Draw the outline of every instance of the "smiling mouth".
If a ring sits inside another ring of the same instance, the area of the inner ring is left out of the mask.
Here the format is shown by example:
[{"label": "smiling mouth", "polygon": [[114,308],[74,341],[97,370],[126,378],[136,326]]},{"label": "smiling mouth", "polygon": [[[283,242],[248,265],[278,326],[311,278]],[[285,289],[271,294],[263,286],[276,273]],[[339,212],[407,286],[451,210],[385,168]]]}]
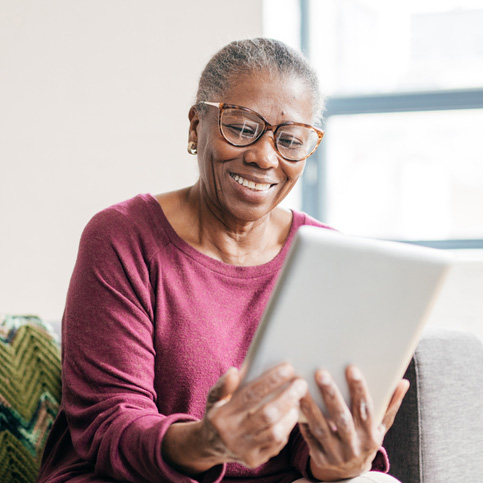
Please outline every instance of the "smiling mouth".
[{"label": "smiling mouth", "polygon": [[250,181],[236,174],[230,173],[230,176],[238,183],[243,186],[255,191],[266,191],[272,186],[271,184],[261,183],[256,183],[252,181]]}]

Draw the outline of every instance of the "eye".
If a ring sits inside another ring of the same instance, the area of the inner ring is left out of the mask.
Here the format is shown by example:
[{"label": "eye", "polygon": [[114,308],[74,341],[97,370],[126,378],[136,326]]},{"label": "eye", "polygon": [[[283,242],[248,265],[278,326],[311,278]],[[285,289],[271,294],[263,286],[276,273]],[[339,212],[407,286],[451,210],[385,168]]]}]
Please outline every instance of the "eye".
[{"label": "eye", "polygon": [[223,125],[224,129],[228,130],[234,135],[239,138],[252,139],[256,137],[259,131],[259,125],[251,122],[246,121],[244,122],[240,122],[224,123]]},{"label": "eye", "polygon": [[292,134],[287,132],[282,131],[277,138],[277,143],[282,147],[286,149],[299,149],[304,145],[303,141]]}]

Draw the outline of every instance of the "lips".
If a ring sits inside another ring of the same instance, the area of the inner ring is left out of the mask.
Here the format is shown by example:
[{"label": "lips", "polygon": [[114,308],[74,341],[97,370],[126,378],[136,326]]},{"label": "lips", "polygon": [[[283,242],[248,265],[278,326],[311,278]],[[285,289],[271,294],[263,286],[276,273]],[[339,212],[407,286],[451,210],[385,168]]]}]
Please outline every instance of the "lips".
[{"label": "lips", "polygon": [[255,191],[267,191],[271,186],[271,184],[263,183],[257,183],[246,179],[236,174],[230,173],[230,176],[238,183],[243,186]]}]

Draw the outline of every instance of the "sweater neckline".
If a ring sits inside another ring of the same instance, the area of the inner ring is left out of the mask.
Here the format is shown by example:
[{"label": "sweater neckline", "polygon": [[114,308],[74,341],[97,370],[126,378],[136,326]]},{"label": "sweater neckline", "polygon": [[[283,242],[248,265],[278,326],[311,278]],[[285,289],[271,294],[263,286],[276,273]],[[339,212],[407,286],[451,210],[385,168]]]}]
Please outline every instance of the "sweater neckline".
[{"label": "sweater neckline", "polygon": [[211,257],[197,250],[178,235],[168,220],[161,206],[155,197],[151,194],[141,195],[147,204],[152,208],[155,218],[160,224],[162,230],[168,238],[171,244],[186,255],[197,262],[213,271],[230,276],[248,278],[253,278],[267,275],[279,271],[282,266],[287,254],[296,231],[303,222],[301,213],[291,209],[292,215],[292,223],[287,237],[282,248],[276,256],[271,260],[261,265],[247,266],[243,266],[231,265]]}]

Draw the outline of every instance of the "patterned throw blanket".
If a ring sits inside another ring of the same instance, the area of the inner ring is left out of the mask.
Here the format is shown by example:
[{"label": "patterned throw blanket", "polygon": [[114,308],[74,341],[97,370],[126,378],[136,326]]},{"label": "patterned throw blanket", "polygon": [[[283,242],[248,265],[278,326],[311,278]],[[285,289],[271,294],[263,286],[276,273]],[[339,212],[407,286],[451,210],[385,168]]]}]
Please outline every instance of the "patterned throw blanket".
[{"label": "patterned throw blanket", "polygon": [[58,411],[61,394],[61,376],[60,347],[54,336],[38,317],[28,316],[0,316],[0,483],[22,483],[35,481],[47,435]]}]

